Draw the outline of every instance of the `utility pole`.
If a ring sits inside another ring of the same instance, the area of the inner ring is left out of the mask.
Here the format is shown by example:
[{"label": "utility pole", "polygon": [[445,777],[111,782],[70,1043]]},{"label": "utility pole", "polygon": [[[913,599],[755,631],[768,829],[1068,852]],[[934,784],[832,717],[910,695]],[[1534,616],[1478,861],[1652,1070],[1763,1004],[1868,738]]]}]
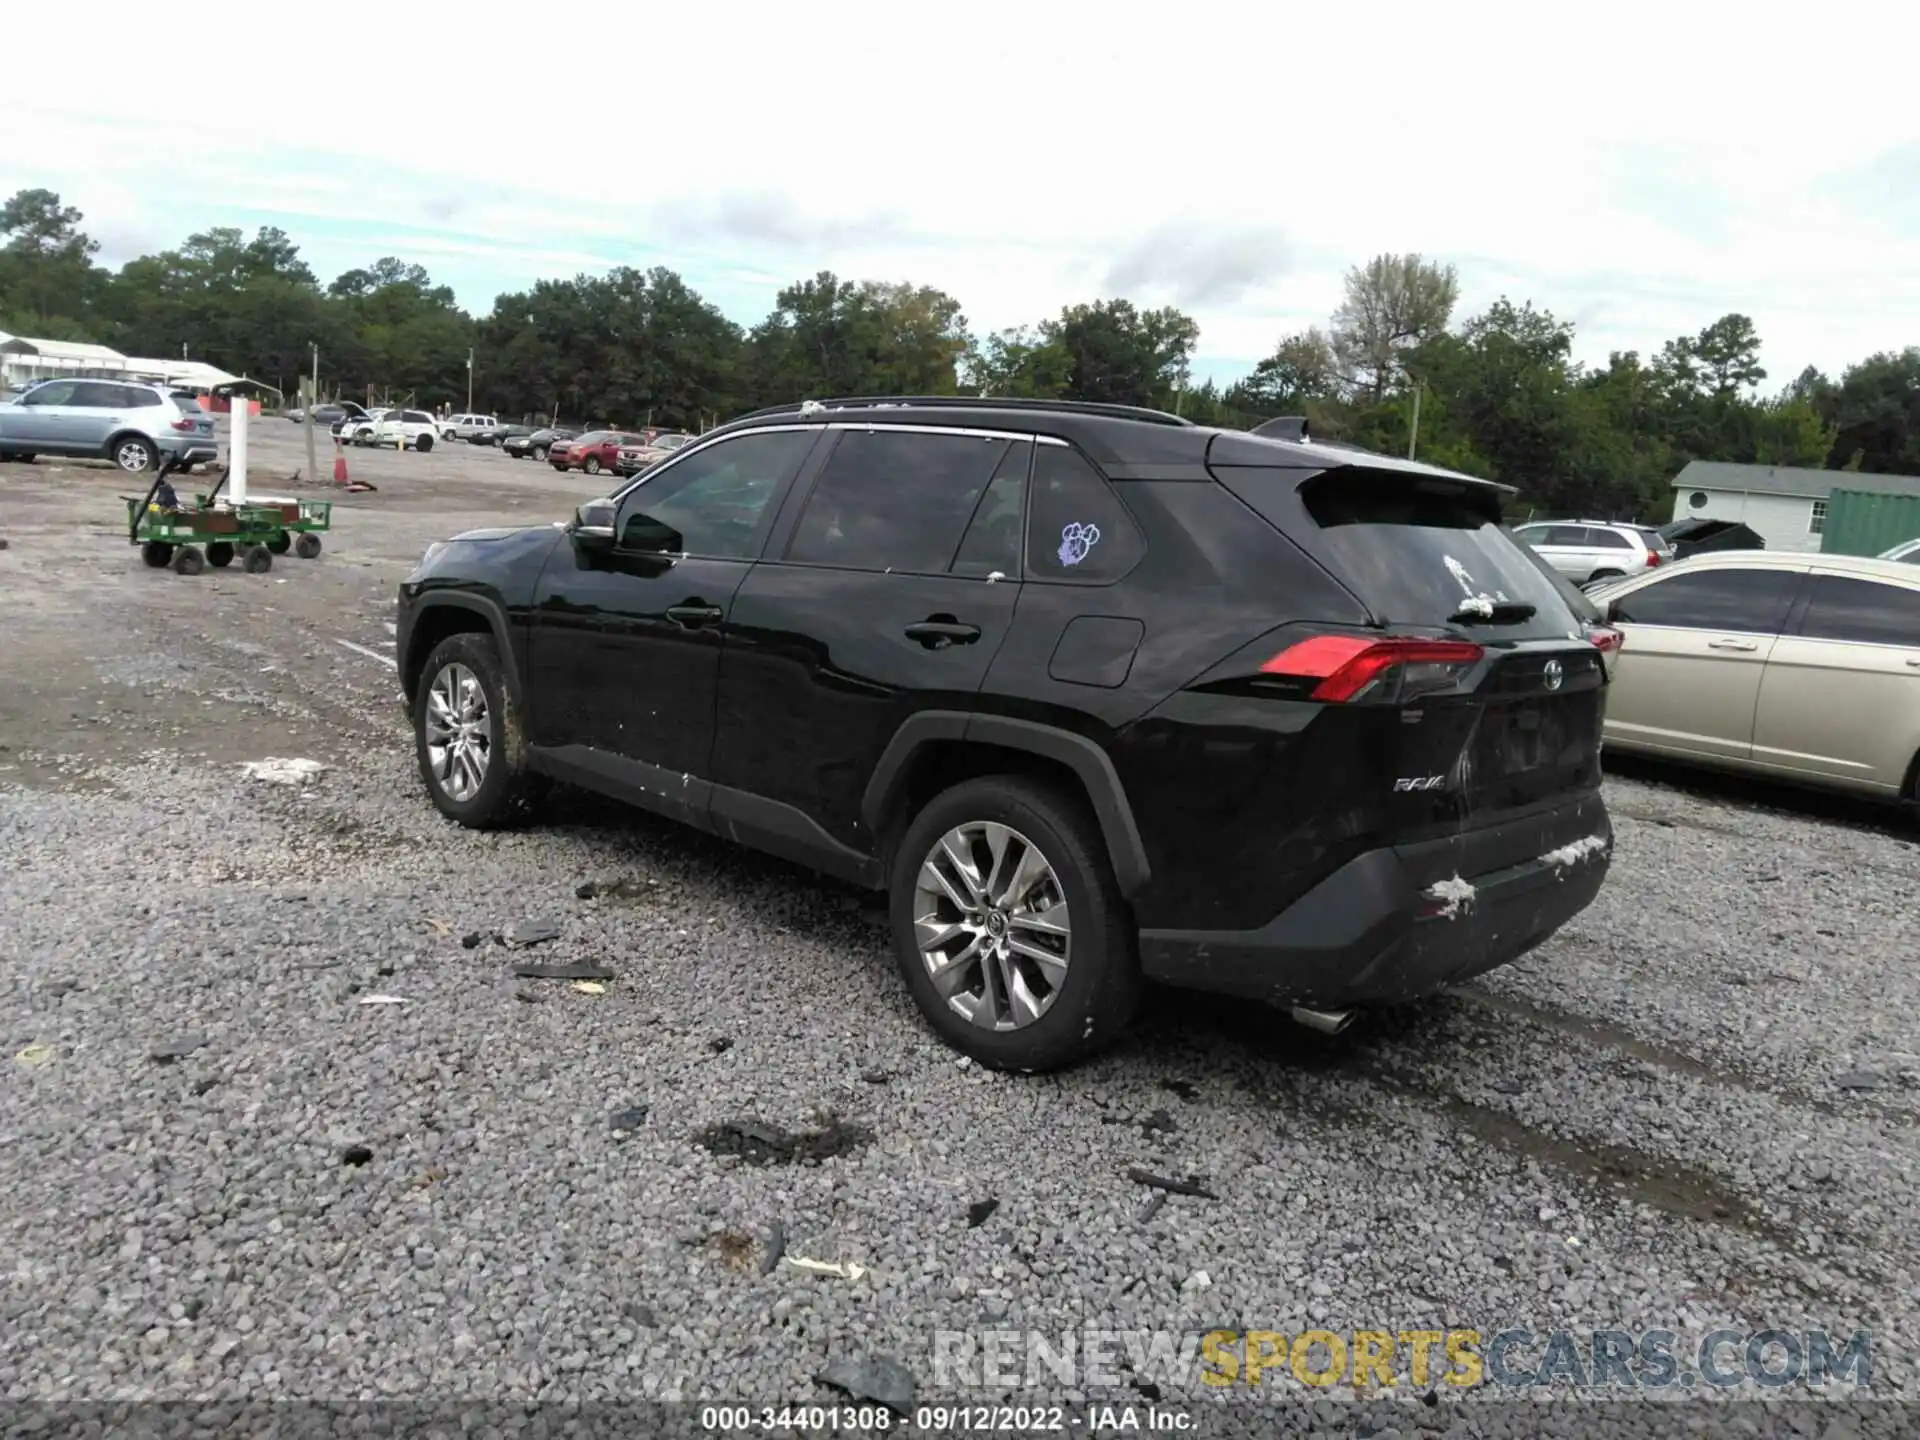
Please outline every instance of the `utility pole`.
[{"label": "utility pole", "polygon": [[467,359],[468,384],[467,391],[467,411],[471,414],[473,402],[474,349],[470,347]]},{"label": "utility pole", "polygon": [[310,404],[317,404],[319,395],[318,384],[319,355],[317,342],[310,342],[310,347],[312,351],[312,387]]},{"label": "utility pole", "polygon": [[1414,400],[1408,452],[1407,457],[1410,461],[1414,459],[1419,421],[1422,385],[1417,382]]}]

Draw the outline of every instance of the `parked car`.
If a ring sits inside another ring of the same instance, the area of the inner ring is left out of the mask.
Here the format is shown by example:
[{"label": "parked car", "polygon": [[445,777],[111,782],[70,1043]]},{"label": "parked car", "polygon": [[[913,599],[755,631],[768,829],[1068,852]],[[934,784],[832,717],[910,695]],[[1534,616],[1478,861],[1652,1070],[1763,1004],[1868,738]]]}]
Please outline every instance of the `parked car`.
[{"label": "parked car", "polygon": [[1421,996],[1526,954],[1594,900],[1609,866],[1612,840],[1598,762],[1606,667],[1559,588],[1500,524],[1506,487],[1402,460],[1204,428],[1167,414],[1118,406],[904,399],[815,402],[760,412],[722,427],[557,525],[475,530],[430,547],[397,594],[396,653],[426,792],[443,814],[472,829],[524,821],[547,781],[561,778],[888,894],[894,951],[916,1002],[945,1041],[984,1064],[1024,1071],[1065,1065],[1120,1036],[1148,978],[1286,1006],[1302,1024],[1337,1032],[1360,1006]]},{"label": "parked car", "polygon": [[469,440],[477,436],[487,437],[482,443],[489,443],[498,427],[497,418],[489,415],[463,413],[449,417],[440,424],[442,438],[448,440]]},{"label": "parked car", "polygon": [[129,473],[153,470],[164,456],[172,455],[182,467],[214,460],[218,454],[213,418],[194,403],[189,406],[173,398],[167,386],[86,379],[51,379],[0,405],[0,460],[32,461],[38,454],[108,459]]},{"label": "parked car", "polygon": [[608,430],[590,431],[571,441],[551,443],[548,453],[548,463],[558,470],[578,469],[590,475],[617,470],[619,449],[644,445],[644,437],[633,433]]},{"label": "parked car", "polygon": [[650,433],[640,445],[622,445],[617,453],[615,468],[620,475],[629,476],[665,458],[692,441],[696,437],[676,432]]},{"label": "parked car", "polygon": [[364,443],[379,446],[391,445],[401,449],[411,448],[423,452],[432,450],[440,426],[432,414],[424,410],[396,409],[387,412],[371,426],[371,432]]},{"label": "parked car", "polygon": [[534,427],[521,424],[501,424],[488,433],[474,433],[467,437],[470,443],[482,445],[498,445],[504,448],[507,441],[512,438],[529,436],[534,433]]},{"label": "parked car", "polygon": [[1532,547],[1558,571],[1581,585],[1640,573],[1673,559],[1673,546],[1653,528],[1608,521],[1563,521],[1522,525],[1514,531],[1516,537]]},{"label": "parked car", "polygon": [[1692,516],[1661,526],[1659,532],[1673,549],[1675,560],[1683,560],[1698,554],[1727,550],[1762,550],[1766,548],[1764,537],[1742,522]]},{"label": "parked car", "polygon": [[1652,575],[1614,582],[1591,596],[1624,638],[1607,704],[1603,739],[1608,748],[1753,773],[1887,799],[1920,802],[1920,571],[1901,561],[1782,552],[1720,552],[1693,557]]},{"label": "parked car", "polygon": [[1920,565],[1920,537],[1895,546],[1884,552],[1879,558],[1885,560]]},{"label": "parked car", "polygon": [[543,427],[523,436],[509,436],[503,443],[502,448],[515,458],[531,457],[540,461],[547,461],[549,448],[557,441],[568,441],[576,438],[580,432],[570,428]]},{"label": "parked car", "polygon": [[[313,417],[315,425],[333,425],[349,413],[342,405],[332,402],[324,402],[313,407]],[[297,407],[283,412],[286,419],[297,424],[305,423],[307,409]]]}]

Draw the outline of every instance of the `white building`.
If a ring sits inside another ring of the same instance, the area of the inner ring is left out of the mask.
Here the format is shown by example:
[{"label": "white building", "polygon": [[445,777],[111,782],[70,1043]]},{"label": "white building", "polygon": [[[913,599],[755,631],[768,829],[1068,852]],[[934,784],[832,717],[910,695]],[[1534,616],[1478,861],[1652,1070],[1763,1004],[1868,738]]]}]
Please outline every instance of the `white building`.
[{"label": "white building", "polygon": [[48,378],[79,376],[152,381],[204,393],[242,379],[205,363],[184,359],[130,358],[106,346],[15,337],[0,331],[0,390]]},{"label": "white building", "polygon": [[1828,498],[1834,489],[1859,489],[1889,494],[1920,495],[1920,477],[1703,461],[1691,461],[1675,478],[1673,519],[1702,518],[1742,522],[1760,534],[1768,550],[1819,552]]}]

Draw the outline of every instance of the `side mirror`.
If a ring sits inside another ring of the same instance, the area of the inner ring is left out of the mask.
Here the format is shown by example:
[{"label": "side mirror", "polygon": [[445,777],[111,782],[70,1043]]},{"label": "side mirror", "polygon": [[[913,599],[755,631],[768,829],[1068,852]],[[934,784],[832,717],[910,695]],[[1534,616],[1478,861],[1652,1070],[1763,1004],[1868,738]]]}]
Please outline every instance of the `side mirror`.
[{"label": "side mirror", "polygon": [[637,512],[629,516],[625,529],[619,538],[621,550],[625,553],[667,557],[678,556],[684,553],[684,537],[676,529],[642,513]]},{"label": "side mirror", "polygon": [[576,509],[569,533],[575,546],[583,552],[599,554],[611,553],[615,544],[615,531],[616,507],[612,501],[603,499],[587,502]]}]

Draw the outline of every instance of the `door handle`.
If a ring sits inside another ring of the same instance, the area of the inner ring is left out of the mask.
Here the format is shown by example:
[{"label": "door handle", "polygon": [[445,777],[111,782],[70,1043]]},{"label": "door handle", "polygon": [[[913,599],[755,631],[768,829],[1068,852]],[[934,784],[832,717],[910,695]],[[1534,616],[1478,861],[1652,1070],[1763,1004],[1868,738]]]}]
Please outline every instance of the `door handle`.
[{"label": "door handle", "polygon": [[1905,660],[1905,664],[1910,667],[1916,668],[1920,668],[1920,657],[1910,657]]},{"label": "door handle", "polygon": [[667,608],[665,615],[677,624],[687,628],[696,628],[717,622],[723,617],[723,611],[718,607],[707,605],[695,600]]},{"label": "door handle", "polygon": [[949,645],[974,643],[982,634],[978,626],[957,622],[949,618],[930,618],[925,621],[905,626],[904,635],[930,649],[944,648]]},{"label": "door handle", "polygon": [[1707,642],[1708,648],[1749,652],[1757,651],[1758,646],[1757,642],[1751,641],[1727,639],[1712,639]]}]

